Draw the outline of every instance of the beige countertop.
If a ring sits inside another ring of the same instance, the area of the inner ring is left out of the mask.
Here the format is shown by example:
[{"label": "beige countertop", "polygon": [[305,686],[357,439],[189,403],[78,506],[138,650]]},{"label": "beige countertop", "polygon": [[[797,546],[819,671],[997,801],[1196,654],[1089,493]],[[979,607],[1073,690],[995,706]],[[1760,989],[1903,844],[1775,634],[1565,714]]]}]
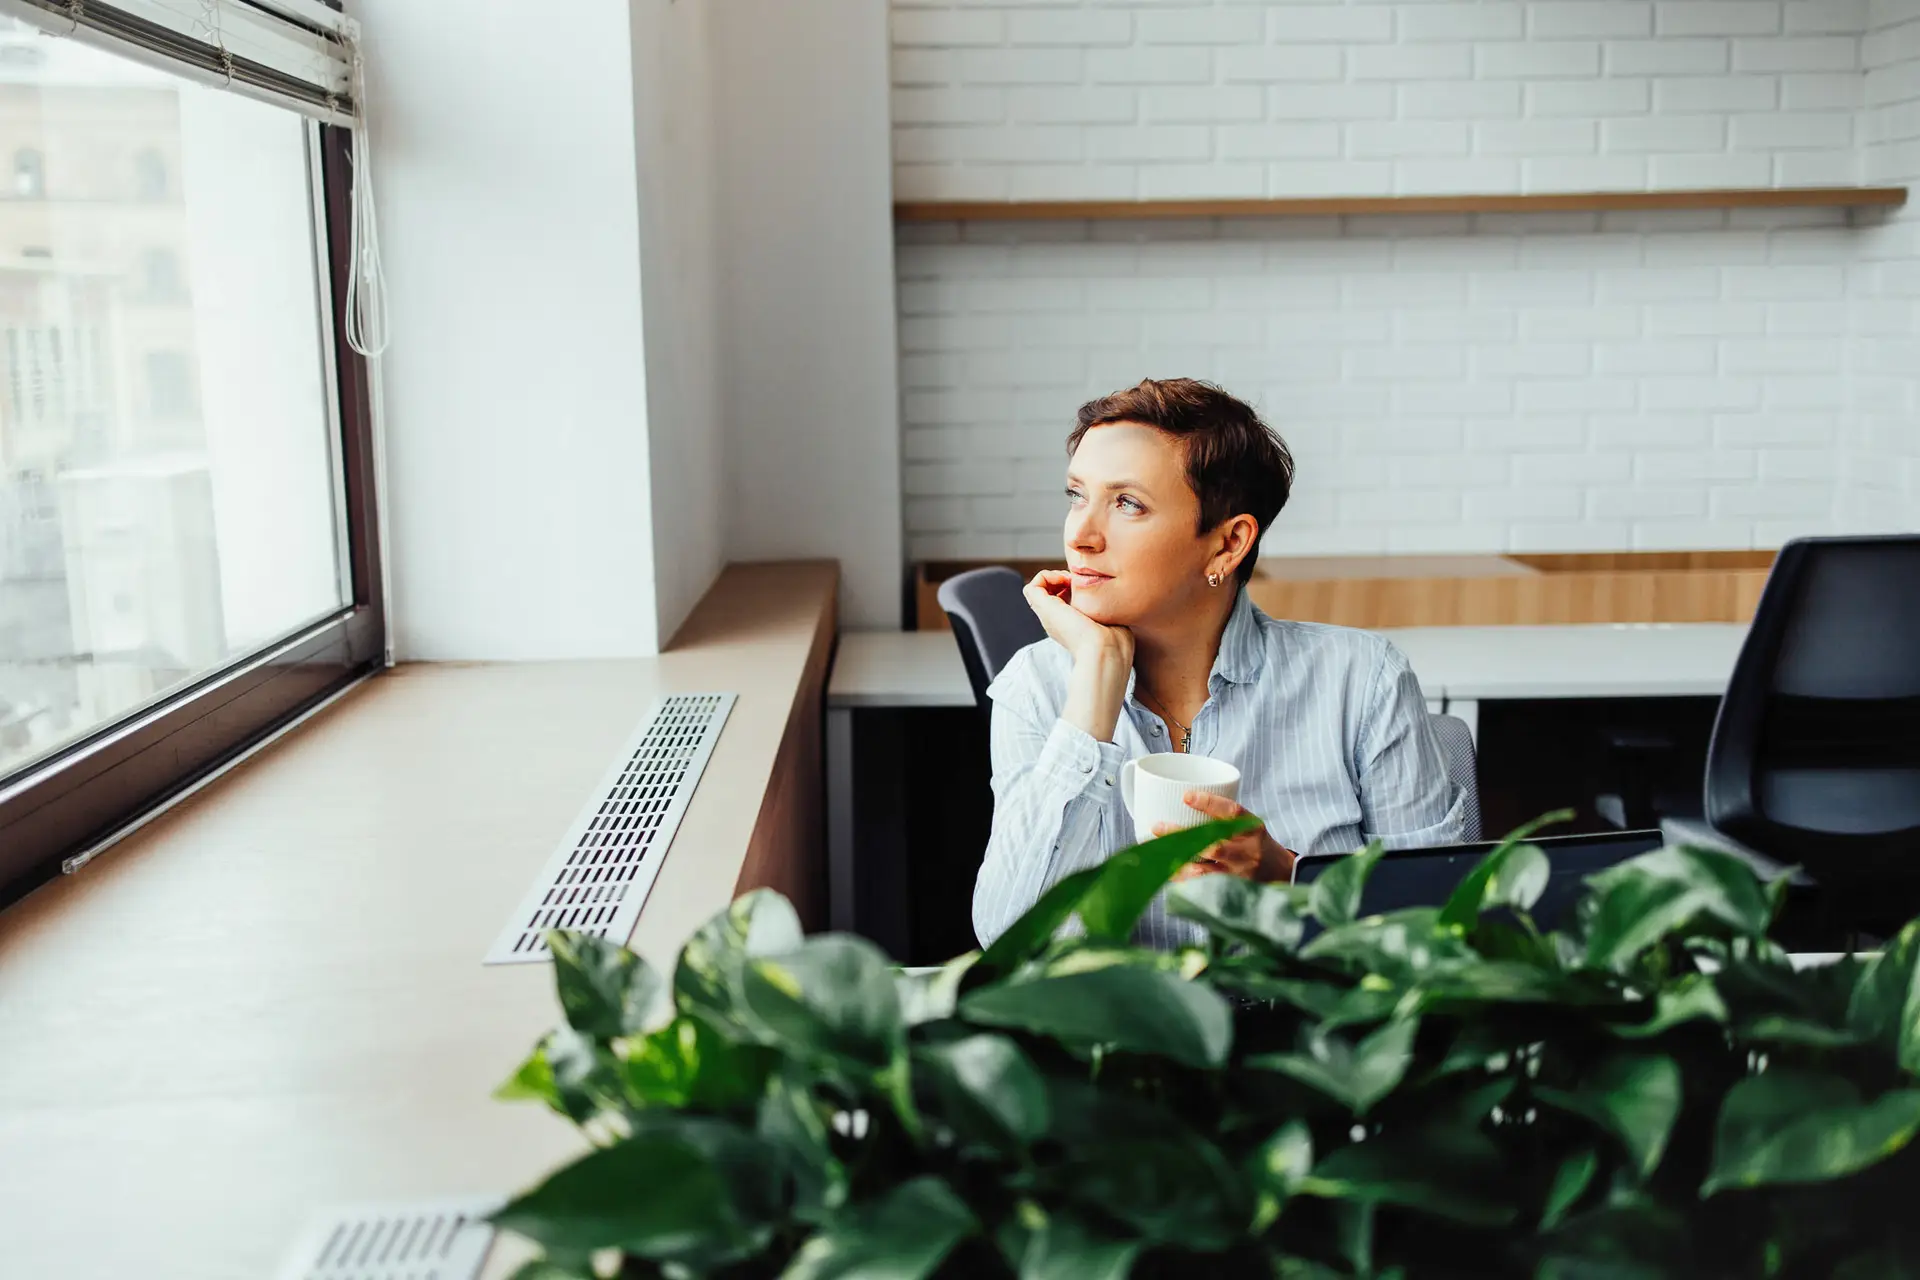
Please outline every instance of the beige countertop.
[{"label": "beige countertop", "polygon": [[507,1192],[528,1184],[578,1148],[570,1126],[537,1108],[492,1102],[487,1095],[558,1016],[548,965],[481,966],[482,956],[617,751],[663,693],[735,691],[737,701],[634,931],[635,948],[664,964],[691,930],[731,899],[768,796],[783,737],[832,633],[833,565],[731,567],[662,657],[627,661],[408,666],[371,681],[246,765],[94,861],[0,914],[0,1270],[52,1280],[252,1280],[271,1275],[313,1209],[330,1204]]}]

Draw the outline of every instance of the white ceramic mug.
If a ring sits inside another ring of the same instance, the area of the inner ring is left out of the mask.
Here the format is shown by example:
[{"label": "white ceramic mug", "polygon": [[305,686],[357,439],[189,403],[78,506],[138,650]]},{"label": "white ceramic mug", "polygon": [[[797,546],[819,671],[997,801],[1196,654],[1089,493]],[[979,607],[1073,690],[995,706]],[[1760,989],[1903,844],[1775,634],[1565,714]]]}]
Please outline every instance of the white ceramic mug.
[{"label": "white ceramic mug", "polygon": [[1194,789],[1236,801],[1241,774],[1235,766],[1219,760],[1183,753],[1160,753],[1124,761],[1119,779],[1123,802],[1134,822],[1136,840],[1143,842],[1154,838],[1154,826],[1164,823],[1177,828],[1192,827],[1214,819],[1184,803],[1184,793]]}]

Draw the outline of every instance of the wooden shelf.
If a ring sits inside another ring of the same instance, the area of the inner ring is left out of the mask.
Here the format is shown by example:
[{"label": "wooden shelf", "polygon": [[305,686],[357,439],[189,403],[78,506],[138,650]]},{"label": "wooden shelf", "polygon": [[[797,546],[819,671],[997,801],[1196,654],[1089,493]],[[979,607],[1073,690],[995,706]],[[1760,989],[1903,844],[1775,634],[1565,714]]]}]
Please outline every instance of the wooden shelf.
[{"label": "wooden shelf", "polygon": [[1272,199],[1114,200],[1076,201],[907,201],[894,205],[896,222],[1110,220],[1252,218],[1315,216],[1506,213],[1783,207],[1892,207],[1906,203],[1906,187],[1808,187],[1788,188],[1520,194],[1295,197]]}]

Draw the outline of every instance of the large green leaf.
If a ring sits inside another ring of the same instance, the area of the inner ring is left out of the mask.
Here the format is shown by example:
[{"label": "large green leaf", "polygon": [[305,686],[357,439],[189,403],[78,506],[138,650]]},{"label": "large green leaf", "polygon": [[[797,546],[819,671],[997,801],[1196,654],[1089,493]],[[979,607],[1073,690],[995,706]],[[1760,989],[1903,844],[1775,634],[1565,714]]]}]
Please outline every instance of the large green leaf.
[{"label": "large green leaf", "polygon": [[1703,1196],[1731,1188],[1828,1181],[1865,1169],[1906,1146],[1920,1128],[1920,1089],[1896,1090],[1864,1103],[1854,1083],[1840,1077],[1778,1067],[1735,1084],[1723,1102],[1716,1129],[1713,1165],[1702,1191]]},{"label": "large green leaf", "polygon": [[1312,913],[1327,930],[1352,922],[1358,915],[1365,883],[1375,865],[1384,857],[1386,850],[1381,841],[1374,841],[1363,849],[1337,861],[1312,882],[1309,904]]},{"label": "large green leaf", "polygon": [[777,1168],[763,1145],[723,1121],[661,1112],[621,1143],[589,1153],[500,1209],[492,1218],[497,1225],[532,1239],[553,1253],[580,1255],[603,1248],[616,1248],[650,1258],[707,1266],[752,1255],[764,1246],[780,1200]]},{"label": "large green leaf", "polygon": [[1682,1080],[1678,1063],[1664,1055],[1616,1053],[1601,1057],[1584,1072],[1578,1089],[1536,1087],[1533,1095],[1546,1104],[1588,1118],[1618,1139],[1624,1146],[1636,1171],[1644,1179],[1658,1166],[1682,1103]]},{"label": "large green leaf", "polygon": [[1301,957],[1316,961],[1334,961],[1350,973],[1372,980],[1410,986],[1456,962],[1475,959],[1473,952],[1455,932],[1438,929],[1438,908],[1417,907],[1352,921],[1326,930],[1302,948]]},{"label": "large green leaf", "polygon": [[1094,867],[1071,874],[1054,884],[1018,919],[985,950],[981,958],[981,965],[998,970],[1009,970],[1032,958],[1045,948],[1060,928],[1072,917],[1082,898],[1101,874],[1101,867]]},{"label": "large green leaf", "polygon": [[1207,875],[1172,886],[1167,896],[1170,914],[1198,922],[1217,938],[1249,945],[1260,951],[1290,952],[1298,945],[1304,928],[1289,886],[1263,885],[1232,875]]},{"label": "large green leaf", "polygon": [[1000,1238],[1003,1253],[1022,1280],[1125,1280],[1146,1242],[1136,1238],[1119,1238],[1096,1228],[1084,1217],[1065,1208],[1047,1212],[1031,1201],[1023,1202]]},{"label": "large green leaf", "polygon": [[1644,951],[1667,938],[1712,925],[1740,936],[1761,937],[1769,925],[1771,908],[1762,884],[1748,865],[1731,855],[1700,848],[1669,846],[1641,855],[1588,878],[1593,907],[1587,923],[1586,962],[1597,967],[1621,972]]},{"label": "large green leaf", "polygon": [[760,1097],[776,1055],[764,1045],[728,1039],[702,1018],[680,1016],[648,1035],[624,1041],[621,1068],[628,1096],[635,1104],[696,1109],[709,1112],[735,1110],[750,1111]]},{"label": "large green leaf", "polygon": [[1727,1022],[1728,1011],[1711,978],[1703,974],[1690,974],[1656,992],[1651,1016],[1641,1023],[1611,1023],[1607,1028],[1615,1034],[1627,1038],[1651,1038],[1683,1023],[1704,1019],[1720,1023]]},{"label": "large green leaf", "polygon": [[1440,911],[1442,927],[1472,928],[1481,912],[1505,905],[1529,911],[1544,891],[1550,879],[1550,866],[1545,855],[1538,847],[1524,843],[1535,831],[1573,818],[1572,810],[1561,810],[1531,821],[1507,836],[1495,849],[1488,853],[1458,885]]},{"label": "large green leaf", "polygon": [[1307,1173],[1312,1165],[1313,1151],[1311,1135],[1304,1122],[1292,1120],[1278,1128],[1245,1159],[1244,1168],[1248,1183],[1254,1188],[1256,1201],[1255,1215],[1251,1230],[1256,1235],[1263,1233],[1280,1214],[1282,1206],[1301,1177]]},{"label": "large green leaf", "polygon": [[1179,869],[1219,842],[1261,826],[1260,820],[1248,814],[1238,818],[1211,822],[1153,839],[1113,854],[1097,869],[1098,875],[1079,900],[1077,910],[1090,939],[1124,942],[1156,896]]},{"label": "large green leaf", "polygon": [[1582,976],[1519,961],[1448,958],[1419,975],[1420,1008],[1471,1017],[1473,1004],[1543,1004],[1571,1006],[1614,1002],[1613,994],[1593,988]]},{"label": "large green leaf", "polygon": [[1461,1126],[1371,1137],[1322,1155],[1311,1171],[1296,1183],[1296,1193],[1329,1198],[1399,1205],[1471,1225],[1501,1227],[1517,1217],[1509,1190],[1502,1185],[1499,1152],[1477,1129]]},{"label": "large green leaf", "polygon": [[[1283,1002],[1324,1022],[1336,1018],[1338,1012],[1347,1007],[1348,998],[1364,989],[1333,982],[1299,978],[1277,977],[1261,969],[1237,967],[1231,959],[1211,966],[1207,974],[1215,986],[1251,999]],[[1375,1002],[1376,1011],[1367,1017],[1357,1017],[1349,1020],[1367,1022],[1383,1020],[1399,997],[1388,983],[1389,989],[1378,993],[1385,998],[1384,1007]]]},{"label": "large green leaf", "polygon": [[1388,1023],[1355,1045],[1315,1027],[1304,1031],[1302,1052],[1257,1055],[1247,1058],[1247,1066],[1282,1073],[1343,1103],[1357,1115],[1362,1115],[1399,1085],[1413,1057],[1413,1045],[1418,1029],[1418,1018]]},{"label": "large green leaf", "polygon": [[1847,1024],[1870,1040],[1885,1045],[1896,1054],[1901,1066],[1909,1073],[1920,1074],[1920,918],[1908,924],[1878,956],[1868,961],[1858,976],[1847,1011]]},{"label": "large green leaf", "polygon": [[748,958],[790,951],[801,944],[803,933],[796,913],[785,897],[764,888],[742,896],[707,922],[684,944],[676,965],[673,986],[677,1011],[698,1016],[737,1032],[753,1026],[743,1013],[740,974]]},{"label": "large green leaf", "polygon": [[1157,969],[1115,966],[1088,972],[982,987],[962,997],[959,1008],[964,1017],[987,1025],[1014,1027],[1081,1045],[1104,1045],[1139,1053],[1160,1055],[1191,1066],[1218,1067],[1225,1062],[1232,1039],[1232,1014],[1224,999],[1212,989]]},{"label": "large green leaf", "polygon": [[584,1123],[604,1112],[622,1110],[625,1094],[618,1061],[608,1045],[569,1027],[561,1027],[549,1034],[536,1052],[544,1060],[559,1109],[577,1123]]},{"label": "large green leaf", "polygon": [[808,939],[792,951],[748,960],[743,971],[743,991],[747,1007],[789,1053],[842,1059],[877,1070],[888,1066],[901,1051],[906,1031],[893,969],[885,955],[864,939],[846,935],[825,935]]},{"label": "large green leaf", "polygon": [[954,1012],[961,984],[973,967],[983,960],[980,952],[965,953],[930,972],[897,972],[895,976],[904,1019],[908,1026],[914,1026],[951,1017]]},{"label": "large green leaf", "polygon": [[841,1215],[805,1243],[782,1275],[782,1280],[835,1280],[857,1277],[861,1280],[920,1280],[934,1272],[954,1246],[979,1228],[974,1214],[946,1183],[935,1176],[920,1176],[900,1184],[877,1198]]},{"label": "large green leaf", "polygon": [[961,1135],[1000,1148],[1020,1148],[1047,1132],[1050,1110],[1044,1079],[1017,1045],[1005,1036],[983,1033],[940,1044],[924,1046],[915,1051],[915,1060],[926,1068],[926,1075],[942,1102],[944,1115]]},{"label": "large green leaf", "polygon": [[501,1101],[539,1101],[562,1116],[573,1118],[567,1106],[562,1099],[555,1082],[552,1067],[546,1056],[547,1041],[545,1036],[509,1078],[496,1088],[492,1096]]},{"label": "large green leaf", "polygon": [[793,1214],[802,1221],[818,1225],[845,1202],[848,1190],[848,1174],[833,1149],[827,1117],[831,1109],[814,1097],[804,1070],[792,1065],[770,1077],[760,1104],[755,1133],[780,1156],[794,1187]]},{"label": "large green leaf", "polygon": [[1581,1148],[1563,1160],[1556,1171],[1543,1207],[1540,1224],[1542,1230],[1550,1230],[1561,1221],[1590,1185],[1599,1165],[1598,1154],[1593,1148]]},{"label": "large green leaf", "polygon": [[550,931],[545,939],[552,954],[558,997],[569,1025],[579,1032],[604,1040],[641,1031],[660,989],[660,980],[638,955],[615,943],[585,933]]}]

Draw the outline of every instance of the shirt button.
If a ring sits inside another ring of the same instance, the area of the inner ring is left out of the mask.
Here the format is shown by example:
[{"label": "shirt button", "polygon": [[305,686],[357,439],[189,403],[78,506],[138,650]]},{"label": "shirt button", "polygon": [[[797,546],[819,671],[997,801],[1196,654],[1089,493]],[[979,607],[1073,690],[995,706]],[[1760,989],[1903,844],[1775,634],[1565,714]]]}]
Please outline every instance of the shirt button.
[{"label": "shirt button", "polygon": [[1158,726],[1150,726],[1149,732],[1152,736],[1159,737],[1161,731]]}]

